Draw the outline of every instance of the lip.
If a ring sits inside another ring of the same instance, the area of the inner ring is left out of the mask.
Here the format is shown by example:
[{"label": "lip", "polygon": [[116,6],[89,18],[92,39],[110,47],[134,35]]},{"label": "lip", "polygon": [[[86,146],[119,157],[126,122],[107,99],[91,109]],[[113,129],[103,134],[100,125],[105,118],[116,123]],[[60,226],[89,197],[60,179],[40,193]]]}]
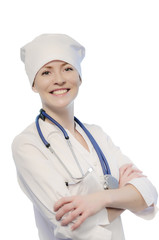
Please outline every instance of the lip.
[{"label": "lip", "polygon": [[[61,96],[65,95],[69,92],[70,88],[57,88],[59,89],[55,89],[49,92],[51,94],[55,96]],[[56,95],[56,94],[53,93],[57,91],[58,91],[62,90],[61,91],[63,90],[67,90],[67,92],[60,94]]]}]

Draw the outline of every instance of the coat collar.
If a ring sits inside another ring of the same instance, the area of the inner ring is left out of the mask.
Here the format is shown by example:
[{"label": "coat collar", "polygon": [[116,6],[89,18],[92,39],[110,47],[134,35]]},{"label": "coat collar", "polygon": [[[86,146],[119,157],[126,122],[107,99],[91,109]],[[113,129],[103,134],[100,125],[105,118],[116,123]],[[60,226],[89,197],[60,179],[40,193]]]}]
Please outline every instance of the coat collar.
[{"label": "coat collar", "polygon": [[[49,137],[53,134],[58,134],[62,136],[63,138],[63,134],[61,130],[55,125],[51,123],[44,121],[41,119],[39,119],[39,122],[41,130],[43,134],[47,141],[48,139],[49,141]],[[85,132],[83,130],[76,121],[75,123],[75,127],[78,132],[82,135],[87,143],[90,150],[91,153],[93,148],[93,147]],[[68,134],[70,138],[70,139],[74,141],[74,145],[75,144],[79,147],[81,147],[77,140],[75,139],[69,131],[68,129],[65,129]]]}]

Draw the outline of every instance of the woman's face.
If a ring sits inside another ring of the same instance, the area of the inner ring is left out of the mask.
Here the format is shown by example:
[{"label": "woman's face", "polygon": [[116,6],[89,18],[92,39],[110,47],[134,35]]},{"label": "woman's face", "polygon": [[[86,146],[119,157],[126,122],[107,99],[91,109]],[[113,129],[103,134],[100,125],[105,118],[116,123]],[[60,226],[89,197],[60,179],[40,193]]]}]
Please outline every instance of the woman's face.
[{"label": "woman's face", "polygon": [[57,60],[48,63],[41,68],[38,72],[35,78],[33,88],[34,91],[39,93],[42,103],[44,109],[59,110],[63,109],[69,106],[73,102],[76,97],[78,93],[79,87],[81,85],[81,81],[78,73],[76,69],[71,65],[67,63],[62,61]]}]

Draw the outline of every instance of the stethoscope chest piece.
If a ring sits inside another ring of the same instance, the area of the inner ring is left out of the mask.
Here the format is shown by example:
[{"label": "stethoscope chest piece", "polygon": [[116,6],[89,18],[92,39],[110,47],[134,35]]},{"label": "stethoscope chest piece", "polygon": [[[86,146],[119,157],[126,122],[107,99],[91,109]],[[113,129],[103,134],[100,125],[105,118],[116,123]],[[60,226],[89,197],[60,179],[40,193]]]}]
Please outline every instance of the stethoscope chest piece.
[{"label": "stethoscope chest piece", "polygon": [[116,178],[115,178],[111,175],[110,174],[106,174],[105,176],[104,174],[104,185],[103,183],[104,190],[111,189],[117,189],[119,186],[119,184]]}]

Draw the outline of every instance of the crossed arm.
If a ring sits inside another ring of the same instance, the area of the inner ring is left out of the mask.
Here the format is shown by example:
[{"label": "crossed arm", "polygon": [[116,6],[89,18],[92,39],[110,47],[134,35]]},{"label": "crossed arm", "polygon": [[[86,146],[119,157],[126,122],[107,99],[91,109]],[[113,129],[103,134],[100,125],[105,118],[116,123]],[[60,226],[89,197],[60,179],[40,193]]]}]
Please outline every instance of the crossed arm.
[{"label": "crossed arm", "polygon": [[[119,189],[105,190],[82,196],[81,195],[61,198],[54,206],[54,210],[56,213],[56,219],[61,221],[61,225],[66,225],[75,220],[75,222],[72,226],[72,230],[74,230],[80,226],[88,217],[93,215],[105,208],[107,208],[109,221],[111,222],[115,219],[126,209],[127,209],[133,212],[137,212],[144,209],[148,206],[145,201],[137,189],[133,185],[127,184],[132,179],[141,177],[145,177],[140,170],[132,167],[132,164],[127,164],[120,168]],[[70,213],[62,221],[61,219],[66,213]]]}]

